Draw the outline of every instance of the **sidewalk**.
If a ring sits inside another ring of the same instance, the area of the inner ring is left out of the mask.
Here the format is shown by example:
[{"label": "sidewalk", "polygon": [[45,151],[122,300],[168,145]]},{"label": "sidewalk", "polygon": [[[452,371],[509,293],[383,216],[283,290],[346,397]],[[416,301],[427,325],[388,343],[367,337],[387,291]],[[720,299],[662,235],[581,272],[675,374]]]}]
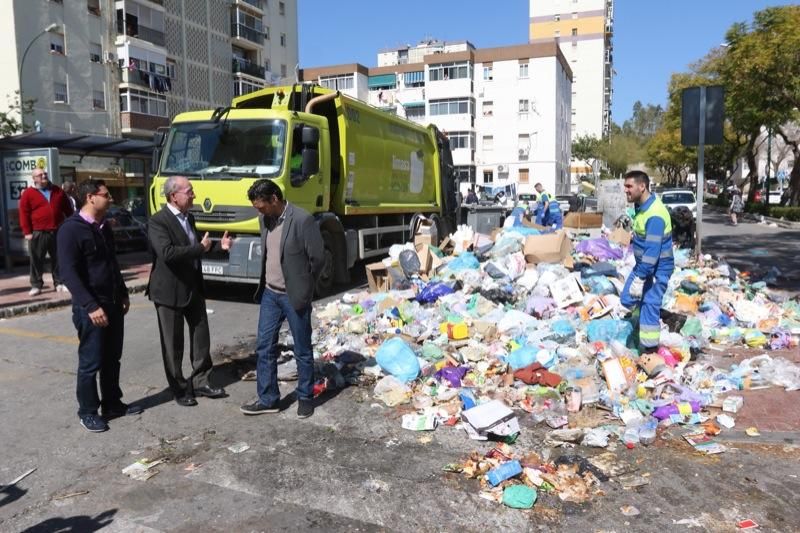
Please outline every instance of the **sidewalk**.
[{"label": "sidewalk", "polygon": [[[52,283],[52,276],[47,272],[44,277],[45,285],[41,294],[34,297],[27,295],[30,289],[29,274],[29,268],[27,264],[20,264],[13,267],[12,272],[3,272],[0,276],[0,318],[7,318],[53,308],[71,305],[71,295],[64,293],[56,292]],[[149,275],[151,263],[149,252],[141,251],[118,254],[118,258],[126,284],[130,292],[139,292],[145,290]]]}]

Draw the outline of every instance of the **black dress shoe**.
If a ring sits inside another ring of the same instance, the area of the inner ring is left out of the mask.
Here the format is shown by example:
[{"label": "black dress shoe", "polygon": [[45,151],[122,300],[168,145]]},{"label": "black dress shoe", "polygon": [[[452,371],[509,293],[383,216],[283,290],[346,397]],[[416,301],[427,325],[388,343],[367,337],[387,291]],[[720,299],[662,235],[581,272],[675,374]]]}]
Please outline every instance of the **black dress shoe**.
[{"label": "black dress shoe", "polygon": [[186,395],[188,396],[175,397],[175,401],[178,405],[185,406],[196,406],[197,402],[195,397]]},{"label": "black dress shoe", "polygon": [[103,407],[102,414],[107,419],[141,414],[143,411],[143,407],[136,405],[132,405],[121,403],[117,405],[109,407]]},{"label": "black dress shoe", "polygon": [[200,387],[194,388],[193,392],[197,396],[202,396],[210,398],[219,398],[225,396],[225,391],[223,387],[215,388],[209,386]]}]

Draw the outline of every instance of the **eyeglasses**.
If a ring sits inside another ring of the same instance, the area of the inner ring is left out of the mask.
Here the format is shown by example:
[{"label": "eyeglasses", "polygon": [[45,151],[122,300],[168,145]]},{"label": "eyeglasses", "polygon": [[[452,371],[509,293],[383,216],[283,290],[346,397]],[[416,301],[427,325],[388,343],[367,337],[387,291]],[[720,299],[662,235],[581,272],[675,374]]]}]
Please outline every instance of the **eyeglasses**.
[{"label": "eyeglasses", "polygon": [[111,193],[107,191],[108,192],[102,193],[93,193],[94,196],[100,196],[108,199],[112,198],[112,197]]}]

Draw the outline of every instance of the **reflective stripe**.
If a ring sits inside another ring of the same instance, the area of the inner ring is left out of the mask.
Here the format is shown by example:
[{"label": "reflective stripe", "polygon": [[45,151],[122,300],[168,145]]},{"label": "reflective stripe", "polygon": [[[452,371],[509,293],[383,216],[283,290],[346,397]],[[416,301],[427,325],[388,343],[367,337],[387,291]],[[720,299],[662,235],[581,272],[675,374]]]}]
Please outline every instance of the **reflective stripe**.
[{"label": "reflective stripe", "polygon": [[660,258],[669,258],[673,257],[673,253],[671,249],[670,250],[666,250],[661,252]]},{"label": "reflective stripe", "polygon": [[658,332],[660,335],[660,325],[654,325],[644,324],[640,323],[640,332]]},{"label": "reflective stripe", "polygon": [[641,347],[646,348],[653,348],[658,347],[659,343],[659,339],[644,339],[640,338],[640,343]]},{"label": "reflective stripe", "polygon": [[657,263],[658,259],[659,258],[647,256],[643,256],[641,259],[642,262],[648,264],[654,265]]},{"label": "reflective stripe", "polygon": [[659,235],[647,235],[645,239],[646,242],[654,242],[659,243],[663,242],[663,237]]}]

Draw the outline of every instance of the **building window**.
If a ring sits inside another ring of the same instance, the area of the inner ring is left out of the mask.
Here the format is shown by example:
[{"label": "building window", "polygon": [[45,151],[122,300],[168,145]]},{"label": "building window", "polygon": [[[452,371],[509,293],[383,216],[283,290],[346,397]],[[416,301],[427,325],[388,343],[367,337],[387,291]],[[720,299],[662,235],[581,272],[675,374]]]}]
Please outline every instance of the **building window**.
[{"label": "building window", "polygon": [[529,153],[531,144],[530,143],[530,134],[518,134],[518,155],[520,161],[524,161],[528,160]]},{"label": "building window", "polygon": [[416,106],[414,107],[409,107],[405,108],[406,118],[415,122],[424,122],[426,114],[425,113],[425,106]]},{"label": "building window", "polygon": [[555,14],[554,17],[554,21],[558,22],[559,21],[561,20],[560,15],[561,14]]},{"label": "building window", "polygon": [[483,79],[487,81],[491,81],[493,78],[493,67],[491,66],[484,66],[483,69]]},{"label": "building window", "polygon": [[425,87],[424,71],[415,71],[413,72],[407,72],[403,74],[404,86],[408,88],[415,87]]},{"label": "building window", "polygon": [[483,173],[483,183],[493,183],[493,171],[491,170],[484,170]]},{"label": "building window", "polygon": [[93,90],[93,109],[103,110],[106,108],[104,90]]},{"label": "building window", "polygon": [[474,144],[474,134],[470,132],[452,132],[448,134],[451,150],[460,149],[471,149]]},{"label": "building window", "polygon": [[571,43],[573,50],[577,49],[578,43],[578,41],[577,40],[573,40]]},{"label": "building window", "polygon": [[454,166],[454,172],[459,183],[475,183],[475,167],[471,166]]},{"label": "building window", "polygon": [[525,79],[524,78],[529,78],[529,64],[527,63],[523,63],[519,64],[519,78]]},{"label": "building window", "polygon": [[175,73],[176,69],[176,64],[173,62],[167,62],[166,67],[166,74],[169,78],[173,79],[177,78]]},{"label": "building window", "polygon": [[282,47],[286,47],[287,38],[285,33],[281,33],[280,38],[280,44]]},{"label": "building window", "polygon": [[68,91],[66,83],[62,83],[54,82],[54,103],[68,104]]},{"label": "building window", "polygon": [[444,115],[465,114],[474,114],[474,100],[470,98],[457,98],[453,99],[430,100],[430,116]]},{"label": "building window", "polygon": [[287,67],[285,64],[281,64],[280,70],[282,79],[283,78],[286,78],[287,74]]},{"label": "building window", "polygon": [[578,29],[576,28],[572,28],[571,33],[572,36],[577,36],[578,34]]},{"label": "building window", "polygon": [[124,112],[132,112],[154,116],[167,117],[167,104],[165,95],[142,90],[130,89],[123,89],[120,94],[120,109]]},{"label": "building window", "polygon": [[285,2],[281,1],[280,3],[279,1],[279,14],[281,15],[285,15]]},{"label": "building window", "polygon": [[529,169],[525,168],[520,168],[519,171],[519,176],[518,180],[520,184],[528,184],[529,182]]},{"label": "building window", "polygon": [[266,59],[265,64],[265,69],[266,71],[271,72],[271,63],[269,59]]},{"label": "building window", "polygon": [[270,40],[270,30],[269,26],[263,26],[263,33],[265,40]]},{"label": "building window", "polygon": [[102,48],[100,44],[96,43],[89,43],[89,57],[91,62],[96,63],[101,63],[102,59]]},{"label": "building window", "polygon": [[472,77],[472,65],[466,61],[461,63],[451,63],[432,65],[429,68],[429,81],[442,81],[446,80],[470,78]]},{"label": "building window", "polygon": [[491,101],[484,101],[482,104],[482,113],[484,117],[489,117],[493,116],[493,102]]},{"label": "building window", "polygon": [[263,86],[249,81],[242,78],[238,78],[234,83],[234,96],[236,97],[253,92],[259,90],[263,88]]},{"label": "building window", "polygon": [[[352,74],[350,75],[320,77],[320,84],[321,86],[335,90],[339,90],[354,89],[354,78]],[[286,67],[282,64],[282,72]]]},{"label": "building window", "polygon": [[101,15],[100,4],[100,0],[87,0],[87,6],[88,12],[94,15],[99,16]]},{"label": "building window", "polygon": [[483,151],[492,151],[493,149],[493,136],[488,135],[484,135],[482,141],[483,147]]},{"label": "building window", "polygon": [[528,113],[530,107],[528,99],[520,99],[519,102],[519,110],[518,108],[519,113]]},{"label": "building window", "polygon": [[55,33],[51,33],[50,38],[50,52],[56,54],[65,55],[65,44],[64,35]]}]

